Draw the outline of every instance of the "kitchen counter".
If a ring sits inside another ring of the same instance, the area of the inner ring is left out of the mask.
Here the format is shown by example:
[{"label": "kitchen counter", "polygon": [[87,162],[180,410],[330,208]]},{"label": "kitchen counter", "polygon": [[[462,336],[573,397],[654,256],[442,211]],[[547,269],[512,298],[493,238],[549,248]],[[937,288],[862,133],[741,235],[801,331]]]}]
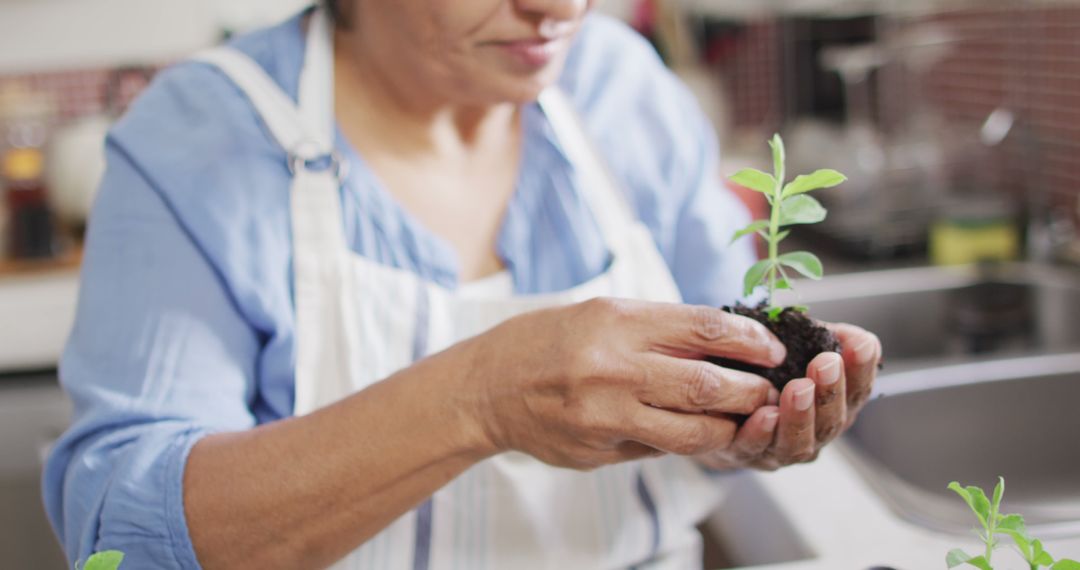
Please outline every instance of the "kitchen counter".
[{"label": "kitchen counter", "polygon": [[[733,562],[741,567],[768,570],[865,570],[876,567],[915,570],[945,569],[945,555],[955,547],[978,555],[984,548],[974,535],[962,536],[930,530],[901,517],[865,478],[871,472],[851,442],[842,439],[825,449],[815,463],[786,468],[774,473],[744,473],[730,477],[732,486],[726,502],[713,516],[709,526]],[[924,269],[853,277],[804,285],[804,294],[818,302],[810,304],[823,310],[822,291],[826,298],[839,297],[842,304],[856,281],[871,276],[897,290],[946,287],[945,283],[933,283],[934,269]],[[926,265],[902,260],[864,263],[837,256],[815,244],[801,244],[821,253],[831,276],[876,269]],[[1054,540],[1035,529],[1031,533],[1043,540],[1047,550],[1057,557],[1080,559],[1080,534]],[[1027,269],[1028,276],[1053,296],[1055,279],[1075,283],[1076,272],[1038,266]],[[995,551],[996,570],[1027,569],[1026,565],[1012,548]],[[1075,338],[1063,328],[1049,327],[1059,334],[1061,346],[1045,346],[1054,350],[1074,350]],[[897,361],[883,371],[878,386],[888,384],[890,376],[900,381],[905,363]],[[1059,307],[1048,312],[1050,318],[1073,312]],[[885,303],[880,310],[887,311],[904,303]],[[920,362],[915,354],[908,354],[909,364]],[[960,507],[963,503],[957,495],[948,497]],[[918,330],[929,331],[932,325],[925,321]],[[979,446],[979,442],[972,440],[957,445]],[[784,250],[801,246],[793,239]],[[885,331],[895,336],[908,329]],[[971,514],[972,529],[978,523]],[[1068,441],[1064,433],[1057,441]],[[894,429],[904,430],[902,423]]]},{"label": "kitchen counter", "polygon": [[[734,485],[733,494],[746,489],[760,498],[752,508],[764,510],[766,518],[778,518],[788,522],[790,532],[779,541],[768,535],[751,536],[736,525],[754,515],[749,512],[718,512],[711,523],[723,536],[722,541],[736,561],[769,560],[778,551],[799,554],[805,559],[753,567],[762,570],[862,570],[883,566],[904,570],[945,569],[945,555],[953,548],[962,548],[971,553],[982,553],[982,544],[973,537],[958,537],[929,531],[898,518],[865,482],[847,457],[843,441],[826,449],[814,464],[792,467],[770,474],[744,474]],[[1070,539],[1045,541],[1046,549],[1057,557],[1080,557],[1080,537]],[[1018,555],[1010,549],[995,551],[996,568],[1003,570],[1026,568]]]}]

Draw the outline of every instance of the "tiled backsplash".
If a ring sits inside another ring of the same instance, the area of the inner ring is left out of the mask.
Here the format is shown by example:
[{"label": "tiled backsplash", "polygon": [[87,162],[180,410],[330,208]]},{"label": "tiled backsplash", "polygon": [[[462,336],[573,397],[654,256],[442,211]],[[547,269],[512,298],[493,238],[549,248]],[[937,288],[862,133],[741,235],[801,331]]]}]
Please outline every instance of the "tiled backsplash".
[{"label": "tiled backsplash", "polygon": [[780,65],[780,28],[777,22],[769,20],[756,20],[747,24],[739,34],[719,44],[711,53],[707,49],[706,58],[717,60],[715,66],[722,76],[727,95],[732,107],[732,124],[736,127],[761,127],[765,129],[775,129],[782,119],[782,107]]},{"label": "tiled backsplash", "polygon": [[1013,174],[1027,182],[1024,186],[1075,199],[1080,187],[1080,6],[1028,8],[1000,7],[972,9],[939,14],[932,19],[946,26],[956,38],[952,52],[930,75],[927,90],[946,117],[956,121],[977,122],[1000,106],[1010,109],[1017,115],[1019,134],[1005,148]]},{"label": "tiled backsplash", "polygon": [[[56,119],[59,124],[79,117],[104,111],[106,106],[107,92],[116,70],[82,70],[66,72],[54,72],[13,76],[0,76],[0,91],[14,83],[22,84],[38,95],[51,99],[56,111]],[[135,98],[145,85],[147,81],[133,75],[125,75],[120,82],[116,97],[116,105],[122,110]]]}]

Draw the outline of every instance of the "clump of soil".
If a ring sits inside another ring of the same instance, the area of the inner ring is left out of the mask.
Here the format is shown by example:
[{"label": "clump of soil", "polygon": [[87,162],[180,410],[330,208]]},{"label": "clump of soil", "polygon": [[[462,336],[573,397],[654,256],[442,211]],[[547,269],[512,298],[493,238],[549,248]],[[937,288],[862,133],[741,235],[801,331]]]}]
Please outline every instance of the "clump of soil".
[{"label": "clump of soil", "polygon": [[710,362],[728,368],[753,373],[768,379],[780,391],[792,380],[806,377],[808,364],[818,355],[824,352],[841,352],[841,344],[832,332],[816,323],[804,312],[791,308],[785,309],[775,322],[769,319],[765,302],[755,307],[748,307],[739,303],[734,307],[723,307],[726,312],[751,318],[766,326],[787,348],[787,359],[777,368],[764,368],[725,358],[711,358]]}]

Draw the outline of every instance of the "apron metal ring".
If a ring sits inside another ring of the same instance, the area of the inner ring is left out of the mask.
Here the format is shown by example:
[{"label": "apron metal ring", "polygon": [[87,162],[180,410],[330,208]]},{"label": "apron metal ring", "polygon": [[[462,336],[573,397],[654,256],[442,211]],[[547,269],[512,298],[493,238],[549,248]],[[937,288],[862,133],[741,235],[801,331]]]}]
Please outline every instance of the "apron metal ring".
[{"label": "apron metal ring", "polygon": [[343,183],[348,173],[348,162],[335,150],[328,153],[318,151],[319,146],[315,142],[307,141],[298,145],[296,149],[290,152],[287,161],[290,173],[294,176],[301,170],[315,172],[330,172],[334,176],[338,183]]}]

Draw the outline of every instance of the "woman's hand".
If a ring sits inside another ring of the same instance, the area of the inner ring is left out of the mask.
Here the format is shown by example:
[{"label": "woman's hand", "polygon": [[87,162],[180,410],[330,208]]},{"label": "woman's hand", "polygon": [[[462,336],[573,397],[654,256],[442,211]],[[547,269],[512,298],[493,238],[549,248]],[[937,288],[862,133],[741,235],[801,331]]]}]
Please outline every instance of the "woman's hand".
[{"label": "woman's hand", "polygon": [[571,306],[541,311],[516,317],[460,346],[468,356],[467,374],[477,393],[475,413],[494,452],[518,450],[555,466],[588,469],[663,453],[692,456],[727,449],[735,436],[738,423],[730,416],[746,416],[777,400],[777,391],[760,376],[722,368],[699,359],[706,355],[722,356],[765,366],[775,366],[785,358],[785,347],[761,324],[714,308],[602,299]]},{"label": "woman's hand", "polygon": [[850,324],[827,325],[838,337],[843,348],[842,354],[826,353],[815,358],[808,367],[807,378],[795,380],[786,386],[780,398],[779,406],[766,406],[756,411],[740,428],[728,449],[699,456],[698,460],[712,469],[752,468],[771,471],[788,465],[813,461],[823,447],[849,428],[870,396],[882,352],[881,344],[875,335]]}]

